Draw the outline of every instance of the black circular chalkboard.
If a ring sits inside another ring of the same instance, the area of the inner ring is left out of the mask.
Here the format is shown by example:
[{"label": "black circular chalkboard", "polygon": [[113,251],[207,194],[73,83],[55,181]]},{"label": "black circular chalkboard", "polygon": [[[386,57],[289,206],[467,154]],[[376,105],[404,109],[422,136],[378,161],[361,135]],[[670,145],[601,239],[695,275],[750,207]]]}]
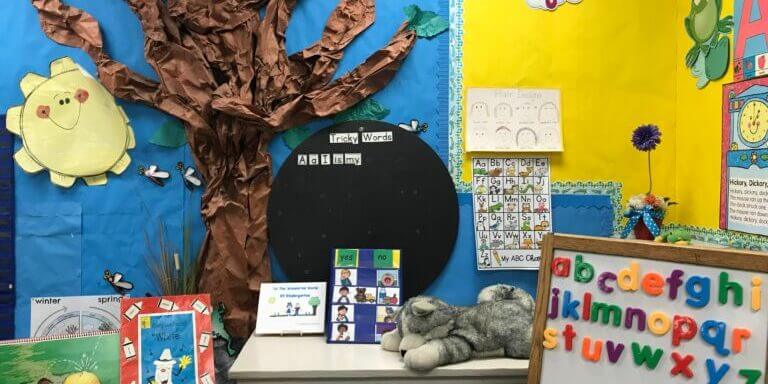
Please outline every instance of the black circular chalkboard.
[{"label": "black circular chalkboard", "polygon": [[[338,124],[319,131],[298,146],[283,165],[274,181],[268,208],[268,223],[271,246],[276,258],[289,278],[294,281],[329,281],[331,253],[336,248],[400,249],[403,280],[403,296],[407,298],[422,293],[441,272],[452,253],[458,229],[458,205],[456,191],[450,174],[434,151],[416,135],[391,124],[375,121],[357,121]],[[331,136],[338,140],[342,133],[349,133],[348,138],[357,137],[359,144],[331,143]],[[363,142],[372,132],[385,137],[388,131],[392,141],[376,142]],[[361,165],[337,164],[346,155],[353,154],[344,160],[352,162],[360,155]]]}]

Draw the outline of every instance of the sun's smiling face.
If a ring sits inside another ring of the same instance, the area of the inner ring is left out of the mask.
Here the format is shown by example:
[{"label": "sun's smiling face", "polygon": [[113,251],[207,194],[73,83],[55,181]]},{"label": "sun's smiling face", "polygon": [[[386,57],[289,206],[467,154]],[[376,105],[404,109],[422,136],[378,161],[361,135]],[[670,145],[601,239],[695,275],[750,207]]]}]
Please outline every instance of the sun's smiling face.
[{"label": "sun's smiling face", "polygon": [[[65,91],[54,94],[49,104],[39,103],[35,109],[37,117],[41,119],[48,119],[55,125],[64,130],[71,130],[78,124],[83,104],[87,102],[89,95],[88,91],[82,88],[78,88],[75,92]],[[30,106],[35,107],[34,101]]]}]

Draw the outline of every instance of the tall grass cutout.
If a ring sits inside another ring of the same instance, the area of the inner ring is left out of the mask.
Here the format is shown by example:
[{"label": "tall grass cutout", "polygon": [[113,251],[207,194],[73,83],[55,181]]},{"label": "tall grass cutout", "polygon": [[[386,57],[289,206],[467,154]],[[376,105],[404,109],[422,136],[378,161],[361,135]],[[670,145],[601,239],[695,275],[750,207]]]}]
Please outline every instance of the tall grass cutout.
[{"label": "tall grass cutout", "polygon": [[191,232],[188,225],[184,225],[183,232],[183,245],[181,255],[167,238],[165,223],[158,224],[157,243],[153,245],[149,235],[145,233],[145,238],[148,252],[145,258],[158,288],[162,296],[193,294],[198,293],[197,281],[200,270],[200,264],[191,249]]}]

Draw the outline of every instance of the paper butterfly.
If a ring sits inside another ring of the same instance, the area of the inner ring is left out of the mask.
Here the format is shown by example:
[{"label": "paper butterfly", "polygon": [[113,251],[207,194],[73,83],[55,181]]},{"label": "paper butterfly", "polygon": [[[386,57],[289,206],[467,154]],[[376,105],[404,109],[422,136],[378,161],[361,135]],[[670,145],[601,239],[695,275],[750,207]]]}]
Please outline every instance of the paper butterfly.
[{"label": "paper butterfly", "polygon": [[123,295],[132,290],[134,286],[133,283],[123,280],[123,274],[119,272],[112,273],[108,270],[104,270],[104,278],[115,290],[118,294]]},{"label": "paper butterfly", "polygon": [[139,173],[155,184],[162,187],[166,184],[164,180],[166,180],[171,177],[170,176],[169,172],[165,171],[159,170],[157,165],[151,165],[147,168],[140,166],[139,169]]},{"label": "paper butterfly", "polygon": [[412,119],[410,124],[404,123],[399,123],[399,127],[409,132],[413,133],[417,133],[426,132],[428,129],[428,123],[421,123],[416,119]]},{"label": "paper butterfly", "polygon": [[196,175],[197,171],[193,167],[189,166],[185,167],[183,162],[178,162],[176,167],[182,175],[183,181],[187,190],[192,191],[196,187],[200,187],[202,184],[202,180]]}]

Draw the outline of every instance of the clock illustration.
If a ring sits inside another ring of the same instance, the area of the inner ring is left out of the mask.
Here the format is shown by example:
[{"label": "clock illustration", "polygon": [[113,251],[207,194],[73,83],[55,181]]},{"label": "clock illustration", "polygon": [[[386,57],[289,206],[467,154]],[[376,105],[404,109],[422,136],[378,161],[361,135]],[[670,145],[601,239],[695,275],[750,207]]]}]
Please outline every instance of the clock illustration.
[{"label": "clock illustration", "polygon": [[768,141],[768,104],[765,100],[759,99],[751,99],[745,103],[741,111],[738,122],[738,129],[740,138],[746,146],[754,148],[759,147]]}]

